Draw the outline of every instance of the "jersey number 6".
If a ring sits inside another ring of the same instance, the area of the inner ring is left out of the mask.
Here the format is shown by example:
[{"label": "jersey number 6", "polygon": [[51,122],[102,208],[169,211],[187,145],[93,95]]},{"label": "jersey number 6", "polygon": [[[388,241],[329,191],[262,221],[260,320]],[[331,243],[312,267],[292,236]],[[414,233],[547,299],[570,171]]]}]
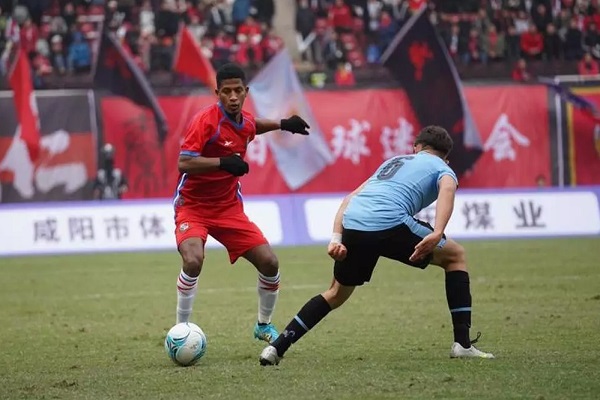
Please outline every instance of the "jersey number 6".
[{"label": "jersey number 6", "polygon": [[377,179],[382,180],[386,180],[392,178],[396,173],[404,164],[405,161],[412,160],[415,156],[399,156],[401,157],[396,157],[390,160],[382,169],[377,175]]}]

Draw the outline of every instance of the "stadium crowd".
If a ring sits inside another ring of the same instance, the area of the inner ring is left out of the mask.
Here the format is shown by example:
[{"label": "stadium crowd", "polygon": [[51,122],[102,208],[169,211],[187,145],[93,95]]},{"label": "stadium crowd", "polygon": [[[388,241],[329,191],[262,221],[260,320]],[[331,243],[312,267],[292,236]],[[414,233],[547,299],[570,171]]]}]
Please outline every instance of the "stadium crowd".
[{"label": "stadium crowd", "polygon": [[[579,74],[597,74],[600,56],[599,13],[598,0],[297,0],[295,15],[295,32],[277,32],[296,41],[301,58],[317,70],[351,70],[377,64],[381,54],[411,14],[426,2],[430,10],[430,20],[438,29],[456,63],[465,66],[507,62],[514,66],[513,79],[523,81],[531,79],[528,62],[564,60],[578,62]],[[283,39],[274,33],[273,23],[276,11],[276,0],[107,0],[0,0],[0,73],[5,74],[11,49],[18,42],[28,52],[37,80],[48,74],[87,74],[91,69],[101,29],[105,26],[114,31],[142,69],[148,73],[170,70],[175,47],[176,37],[182,23],[186,24],[216,67],[228,61],[234,61],[246,67],[260,67],[285,44]]]}]

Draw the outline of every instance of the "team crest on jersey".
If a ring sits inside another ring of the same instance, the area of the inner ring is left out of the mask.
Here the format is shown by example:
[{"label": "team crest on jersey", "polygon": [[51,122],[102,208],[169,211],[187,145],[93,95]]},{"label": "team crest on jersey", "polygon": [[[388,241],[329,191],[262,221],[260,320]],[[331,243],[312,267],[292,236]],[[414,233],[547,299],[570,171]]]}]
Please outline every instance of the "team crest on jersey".
[{"label": "team crest on jersey", "polygon": [[185,222],[183,223],[181,223],[179,227],[180,232],[184,232],[188,230],[189,228],[189,223]]}]

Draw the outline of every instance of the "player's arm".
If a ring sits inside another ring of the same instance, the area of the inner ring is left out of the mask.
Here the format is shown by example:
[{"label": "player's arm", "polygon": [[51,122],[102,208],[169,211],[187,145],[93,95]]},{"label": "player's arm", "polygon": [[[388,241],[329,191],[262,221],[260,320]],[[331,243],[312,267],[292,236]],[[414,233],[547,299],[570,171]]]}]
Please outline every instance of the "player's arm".
[{"label": "player's arm", "polygon": [[205,157],[201,155],[202,150],[214,132],[214,128],[207,124],[205,116],[202,115],[191,123],[187,130],[180,152],[178,162],[178,168],[180,173],[195,174],[202,174],[211,173],[220,170],[224,170],[235,176],[241,176],[245,174],[249,171],[249,166],[239,155],[233,154],[223,157]]},{"label": "player's arm", "polygon": [[343,224],[342,225],[343,215],[352,197],[354,196],[362,190],[366,183],[366,181],[347,196],[344,199],[337,212],[334,220],[332,237],[328,247],[328,253],[330,257],[337,261],[342,261],[347,256],[347,248],[341,243],[342,238]]},{"label": "player's arm", "polygon": [[344,199],[341,204],[337,212],[334,220],[333,231],[333,237],[339,237],[340,241],[343,228],[342,222],[343,220],[343,215],[351,199],[363,189],[367,182],[368,181],[364,181],[361,185],[348,195]]},{"label": "player's arm", "polygon": [[438,183],[438,196],[436,206],[436,216],[435,220],[434,233],[440,236],[441,238],[453,212],[456,191],[457,189],[457,184],[453,177],[449,175],[443,175]]},{"label": "player's arm", "polygon": [[277,130],[281,129],[281,125],[280,122],[268,119],[258,118],[255,119],[256,127],[256,135],[258,135]]},{"label": "player's arm", "polygon": [[271,131],[280,130],[287,131],[304,135],[308,135],[310,133],[306,130],[311,127],[300,117],[295,115],[292,117],[278,121],[267,119],[259,118],[255,119],[256,127],[256,135],[264,134]]},{"label": "player's arm", "polygon": [[219,170],[220,162],[220,158],[213,158],[198,156],[187,154],[180,154],[179,158],[178,163],[179,172],[183,173],[194,174],[202,174],[212,172]]}]

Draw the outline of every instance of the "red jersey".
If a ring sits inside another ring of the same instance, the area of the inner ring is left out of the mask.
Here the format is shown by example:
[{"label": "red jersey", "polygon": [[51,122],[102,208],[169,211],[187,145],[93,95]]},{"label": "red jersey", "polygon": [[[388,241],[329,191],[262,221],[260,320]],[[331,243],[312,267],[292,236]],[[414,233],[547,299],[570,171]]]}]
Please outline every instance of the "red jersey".
[{"label": "red jersey", "polygon": [[[187,129],[183,143],[181,147],[180,155],[199,156],[214,158],[232,155],[236,153],[244,158],[248,143],[253,140],[256,134],[256,123],[253,115],[242,110],[242,120],[239,125],[227,115],[219,102],[199,112],[192,120]],[[198,215],[206,217],[216,216],[226,213],[230,215],[243,211],[239,178],[221,170],[214,172],[199,174],[180,173],[173,203],[176,210],[181,207]]]}]

